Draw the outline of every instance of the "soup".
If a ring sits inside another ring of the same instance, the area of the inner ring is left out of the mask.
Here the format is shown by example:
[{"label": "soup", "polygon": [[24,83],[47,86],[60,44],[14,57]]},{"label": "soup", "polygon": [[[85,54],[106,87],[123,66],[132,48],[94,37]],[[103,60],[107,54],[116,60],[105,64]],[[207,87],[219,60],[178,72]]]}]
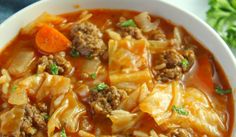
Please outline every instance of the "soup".
[{"label": "soup", "polygon": [[82,10],[78,12],[55,16],[48,13],[44,13],[28,25],[23,27],[17,37],[0,53],[0,65],[1,69],[0,82],[0,136],[15,136],[26,137],[57,136],[64,137],[68,136],[75,137],[125,137],[130,136],[145,137],[227,137],[231,135],[234,118],[233,109],[233,100],[231,88],[219,64],[214,60],[214,56],[190,35],[185,29],[162,18],[150,15],[146,12],[140,12],[124,10],[93,9],[95,10]]}]

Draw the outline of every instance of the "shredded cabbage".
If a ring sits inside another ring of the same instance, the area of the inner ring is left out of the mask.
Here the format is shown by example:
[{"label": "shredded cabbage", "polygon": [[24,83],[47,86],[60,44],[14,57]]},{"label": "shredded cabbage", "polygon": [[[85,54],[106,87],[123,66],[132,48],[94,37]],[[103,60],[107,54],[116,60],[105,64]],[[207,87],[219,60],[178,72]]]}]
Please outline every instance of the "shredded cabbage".
[{"label": "shredded cabbage", "polygon": [[[173,82],[169,84],[157,85],[149,96],[142,101],[140,105],[140,109],[145,112],[151,115],[159,126],[164,129],[169,129],[172,127],[177,127],[179,126],[185,128],[190,128],[194,129],[198,133],[203,133],[210,136],[215,136],[219,137],[224,135],[223,134],[226,130],[226,121],[223,121],[216,112],[211,103],[208,99],[206,95],[204,95],[199,89],[191,88],[183,89],[183,86],[178,82]],[[173,110],[173,106],[180,106],[188,113],[183,114]]]}]

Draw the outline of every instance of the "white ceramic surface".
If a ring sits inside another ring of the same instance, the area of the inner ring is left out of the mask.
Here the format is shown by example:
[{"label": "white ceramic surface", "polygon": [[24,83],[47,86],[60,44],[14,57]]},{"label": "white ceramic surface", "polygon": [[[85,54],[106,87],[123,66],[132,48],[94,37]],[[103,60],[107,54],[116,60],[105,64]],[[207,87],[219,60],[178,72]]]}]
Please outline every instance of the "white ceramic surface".
[{"label": "white ceramic surface", "polygon": [[[79,4],[83,8],[99,8],[122,9],[126,9],[143,11],[147,11],[152,14],[160,16],[170,20],[178,25],[184,26],[193,36],[213,53],[215,57],[220,63],[224,70],[232,87],[236,89],[236,60],[230,50],[225,43],[214,30],[210,27],[203,21],[196,16],[174,6],[158,0],[124,0],[42,0],[20,11],[12,16],[0,25],[0,49],[3,49],[5,45],[9,43],[17,34],[20,28],[28,23],[44,12],[46,11],[53,14],[57,14],[69,12],[79,10],[74,8],[74,6]],[[232,137],[236,136],[235,120],[234,122],[234,132]],[[236,91],[233,91],[234,99],[236,99]]]}]

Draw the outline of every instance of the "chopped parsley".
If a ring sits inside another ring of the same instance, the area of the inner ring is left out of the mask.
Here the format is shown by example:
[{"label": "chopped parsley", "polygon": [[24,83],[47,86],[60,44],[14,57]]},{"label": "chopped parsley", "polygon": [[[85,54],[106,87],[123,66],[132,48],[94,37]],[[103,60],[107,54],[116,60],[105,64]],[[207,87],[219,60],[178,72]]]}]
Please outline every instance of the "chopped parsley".
[{"label": "chopped parsley", "polygon": [[187,68],[189,65],[189,63],[187,59],[184,59],[181,61],[182,67]]},{"label": "chopped parsley", "polygon": [[181,115],[184,115],[186,116],[190,113],[183,108],[182,107],[178,107],[174,105],[172,108],[172,111],[174,111]]},{"label": "chopped parsley", "polygon": [[221,95],[232,93],[232,90],[230,89],[225,90],[219,87],[216,87],[215,91],[217,91],[215,92]]},{"label": "chopped parsley", "polygon": [[95,86],[97,87],[92,88],[91,91],[95,91],[96,92],[104,90],[108,88],[108,85],[103,82],[104,83],[100,83]]},{"label": "chopped parsley", "polygon": [[85,57],[90,60],[94,58],[93,57],[91,53]]},{"label": "chopped parsley", "polygon": [[79,51],[74,48],[72,48],[70,52],[70,55],[73,57],[79,57],[80,55]]},{"label": "chopped parsley", "polygon": [[120,26],[123,27],[136,27],[136,26],[135,22],[131,19],[130,19],[128,20],[127,20],[121,23]]},{"label": "chopped parsley", "polygon": [[60,137],[67,137],[66,133],[64,128],[63,128],[60,133]]},{"label": "chopped parsley", "polygon": [[39,75],[39,73],[36,73],[35,76],[38,77]]},{"label": "chopped parsley", "polygon": [[44,120],[46,120],[46,121],[51,117],[47,114],[46,114],[44,115],[43,116]]},{"label": "chopped parsley", "polygon": [[15,92],[17,88],[16,84],[15,86],[14,84],[11,89],[11,92]]},{"label": "chopped parsley", "polygon": [[56,75],[58,75],[59,71],[58,66],[54,63],[50,65],[50,70],[51,74]]},{"label": "chopped parsley", "polygon": [[93,73],[89,75],[91,77],[89,78],[96,79],[97,76],[96,73]]}]

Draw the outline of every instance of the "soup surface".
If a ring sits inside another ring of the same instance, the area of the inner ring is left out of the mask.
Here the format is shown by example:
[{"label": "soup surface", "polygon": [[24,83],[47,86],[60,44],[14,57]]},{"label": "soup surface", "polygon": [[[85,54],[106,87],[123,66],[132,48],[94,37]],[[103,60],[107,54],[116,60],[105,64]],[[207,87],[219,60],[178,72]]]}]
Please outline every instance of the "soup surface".
[{"label": "soup surface", "polygon": [[28,137],[58,136],[63,137],[93,137],[98,136],[111,137],[125,137],[129,136],[146,137],[225,137],[231,136],[233,121],[233,100],[230,87],[226,78],[220,67],[214,59],[213,55],[200,44],[187,32],[181,27],[159,17],[149,15],[147,12],[140,12],[124,10],[117,10],[95,9],[55,16],[48,13],[44,13],[34,21],[21,29],[19,35],[0,53],[0,65],[1,69],[0,80],[0,136],[9,137],[13,136]]}]

